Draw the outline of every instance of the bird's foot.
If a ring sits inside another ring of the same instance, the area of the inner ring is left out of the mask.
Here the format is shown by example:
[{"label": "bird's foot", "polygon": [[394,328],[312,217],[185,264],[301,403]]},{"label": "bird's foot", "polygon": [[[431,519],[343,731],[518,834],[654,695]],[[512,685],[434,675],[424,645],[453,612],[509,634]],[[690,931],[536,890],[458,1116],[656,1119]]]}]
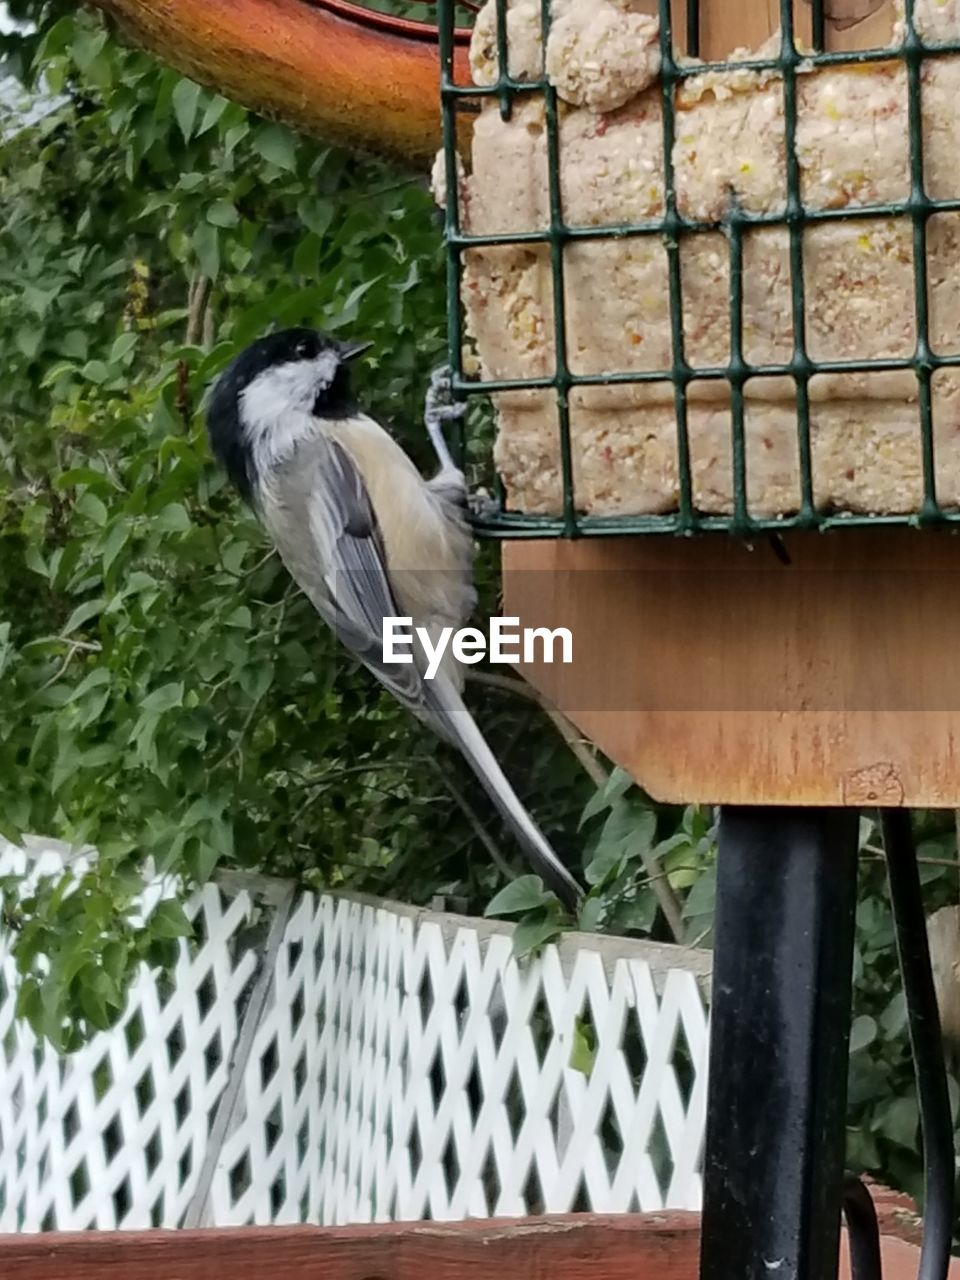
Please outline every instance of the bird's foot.
[{"label": "bird's foot", "polygon": [[452,376],[449,367],[443,366],[433,371],[425,399],[424,422],[439,463],[443,470],[456,470],[443,433],[442,424],[461,418],[466,410],[466,403],[452,400]]},{"label": "bird's foot", "polygon": [[500,505],[492,495],[485,489],[478,489],[468,495],[467,503],[471,518],[476,521],[485,521],[497,515],[500,510]]}]

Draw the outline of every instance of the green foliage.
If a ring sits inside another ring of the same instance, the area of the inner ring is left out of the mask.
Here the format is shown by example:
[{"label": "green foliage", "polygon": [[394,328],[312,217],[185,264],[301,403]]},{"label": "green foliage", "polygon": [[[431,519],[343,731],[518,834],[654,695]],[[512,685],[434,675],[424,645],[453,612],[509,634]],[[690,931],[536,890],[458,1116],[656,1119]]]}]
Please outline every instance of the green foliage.
[{"label": "green foliage", "polygon": [[[53,113],[26,127],[15,114],[0,122],[0,342],[6,357],[0,401],[0,829],[11,838],[30,830],[98,848],[90,871],[43,882],[23,900],[4,886],[22,978],[21,1012],[56,1044],[69,1048],[117,1016],[137,962],[168,963],[186,926],[173,902],[142,923],[132,908],[149,870],[189,885],[228,865],[421,900],[458,892],[479,910],[500,883],[463,802],[482,815],[513,867],[523,863],[459,760],[437,763],[438,743],[349,660],[318,622],[210,461],[201,420],[204,389],[236,351],[272,324],[311,323],[373,339],[358,392],[422,463],[430,464],[420,417],[428,375],[445,355],[443,265],[437,218],[424,179],[296,137],[112,41],[96,16],[33,5],[41,29],[15,52],[60,101]],[[549,832],[571,828],[590,786],[544,719],[525,701],[485,690],[477,711],[513,777]],[[495,586],[489,554],[479,568],[488,592]]]},{"label": "green foliage", "polygon": [[[922,1174],[919,1155],[920,1142],[916,1093],[884,866],[880,854],[878,829],[871,820],[861,820],[861,872],[854,971],[854,1021],[852,1029],[849,1092],[848,1162],[853,1169],[865,1170],[922,1200]],[[926,914],[958,899],[957,837],[953,813],[924,812],[914,815]],[[960,1097],[957,1079],[951,1074],[948,1079],[955,1125]]]},{"label": "green foliage", "polygon": [[698,946],[707,941],[712,914],[716,833],[712,811],[693,805],[683,810],[653,806],[624,770],[614,768],[605,786],[598,790],[582,812],[580,826],[589,830],[584,859],[584,878],[591,889],[580,918],[581,928],[622,934],[654,932],[660,903],[657,890],[667,888],[683,905],[684,932],[675,940]]}]

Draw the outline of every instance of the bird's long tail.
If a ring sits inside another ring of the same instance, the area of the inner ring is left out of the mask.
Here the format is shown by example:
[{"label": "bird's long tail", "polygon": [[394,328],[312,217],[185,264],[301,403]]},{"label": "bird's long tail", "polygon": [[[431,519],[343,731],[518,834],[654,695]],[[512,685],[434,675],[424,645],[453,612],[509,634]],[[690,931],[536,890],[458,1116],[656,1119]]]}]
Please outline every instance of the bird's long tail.
[{"label": "bird's long tail", "polygon": [[531,865],[569,910],[576,913],[583,898],[583,890],[557,856],[533,819],[519,799],[470,713],[452,684],[441,676],[431,682],[430,695],[431,710],[441,723],[444,733],[459,748],[488,794],[522,846]]}]

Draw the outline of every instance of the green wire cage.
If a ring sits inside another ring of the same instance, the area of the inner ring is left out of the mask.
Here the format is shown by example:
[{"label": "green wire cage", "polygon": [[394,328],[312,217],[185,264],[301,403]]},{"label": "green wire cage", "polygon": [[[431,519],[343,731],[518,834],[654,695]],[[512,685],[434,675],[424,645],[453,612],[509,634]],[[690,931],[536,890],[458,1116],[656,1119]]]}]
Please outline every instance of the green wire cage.
[{"label": "green wire cage", "polygon": [[[826,51],[825,0],[812,0],[809,49],[796,38],[792,2],[780,0],[779,48],[768,55],[701,62],[698,0],[686,0],[684,51],[675,49],[669,0],[659,0],[659,77],[648,92],[658,93],[662,138],[662,213],[657,217],[598,225],[574,225],[564,214],[561,141],[563,104],[545,72],[535,79],[509,76],[508,0],[496,0],[497,79],[484,85],[456,83],[454,72],[454,0],[439,0],[450,360],[457,397],[528,390],[555,395],[561,499],[549,513],[511,509],[510,495],[498,484],[495,503],[478,521],[479,531],[498,538],[543,538],[721,531],[745,537],[757,532],[864,525],[952,525],[960,522],[960,509],[938,494],[933,382],[938,371],[960,367],[960,350],[933,350],[928,273],[928,229],[933,215],[960,211],[960,198],[932,198],[925,183],[923,92],[926,67],[960,51],[960,39],[931,42],[915,24],[915,0],[906,0],[896,45],[862,50]],[[814,207],[804,201],[798,146],[798,82],[821,68],[869,68],[895,61],[905,78],[908,186],[901,200],[852,200],[839,207]],[[805,278],[805,232],[819,225],[880,219],[905,219],[912,251],[913,350],[881,357],[826,359],[810,348],[806,331],[811,282]],[[782,134],[771,138],[770,147],[782,147],[785,181],[782,207],[770,212],[749,209],[732,184],[722,216],[705,220],[679,208],[674,153],[678,127],[677,94],[692,77],[736,72],[769,73],[782,95]],[[810,386],[819,375],[912,374],[916,384],[906,411],[915,417],[919,480],[910,510],[848,510],[817,495],[816,417]],[[642,237],[658,237],[665,253],[670,357],[664,367],[577,372],[570,357],[568,252],[581,241],[625,241]],[[608,513],[587,511],[577,491],[575,459],[578,445],[571,431],[571,399],[578,388],[623,385],[664,387],[675,434],[675,485],[670,510]],[[464,258],[471,250],[524,245],[549,255],[553,369],[538,377],[496,378],[465,371]],[[458,137],[464,113],[497,110],[504,121],[531,96],[543,104],[549,217],[543,226],[501,234],[472,234],[461,207]],[[754,511],[750,501],[750,435],[746,391],[751,378],[789,378],[791,419],[795,424],[796,499],[787,510]],[[761,228],[779,228],[788,261],[791,350],[775,362],[751,362],[744,337],[745,249]],[[727,259],[728,360],[706,364],[691,357],[684,318],[684,246],[707,234],[723,235]],[[699,508],[692,456],[691,408],[701,384],[718,383],[729,411],[730,501],[722,511]],[[542,0],[542,42],[545,50],[551,27],[550,0]]]}]

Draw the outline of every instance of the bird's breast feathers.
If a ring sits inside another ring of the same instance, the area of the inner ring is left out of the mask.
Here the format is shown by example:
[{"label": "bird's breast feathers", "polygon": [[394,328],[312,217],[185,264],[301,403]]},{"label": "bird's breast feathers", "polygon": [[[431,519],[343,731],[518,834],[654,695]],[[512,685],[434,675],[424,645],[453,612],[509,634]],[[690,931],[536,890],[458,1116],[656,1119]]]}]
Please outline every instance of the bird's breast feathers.
[{"label": "bird's breast feathers", "polygon": [[473,580],[473,540],[466,522],[430,490],[408,456],[382,428],[370,418],[360,417],[338,424],[336,439],[349,454],[362,478],[378,522],[386,554],[387,566],[397,602],[403,613],[419,619],[460,625],[471,611],[474,603]]},{"label": "bird's breast feathers", "polygon": [[319,579],[331,566],[305,563],[307,514],[323,481],[327,440],[341,448],[358,473],[376,520],[392,591],[401,616],[412,616],[420,625],[462,625],[474,606],[472,535],[459,513],[431,491],[408,457],[383,428],[365,414],[328,424],[297,414],[298,421],[285,424],[282,435],[288,447],[287,456],[275,464],[264,477],[264,492],[270,492],[271,501],[262,505],[267,524],[284,560],[311,597],[319,590]]}]

